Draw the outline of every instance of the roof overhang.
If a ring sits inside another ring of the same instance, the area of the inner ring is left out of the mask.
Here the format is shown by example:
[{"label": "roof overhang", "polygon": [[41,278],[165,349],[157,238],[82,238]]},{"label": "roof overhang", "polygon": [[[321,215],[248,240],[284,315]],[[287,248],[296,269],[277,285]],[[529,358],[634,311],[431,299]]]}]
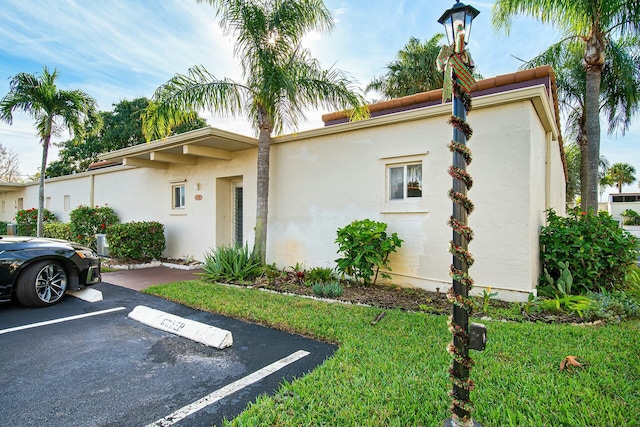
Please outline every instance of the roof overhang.
[{"label": "roof overhang", "polygon": [[231,160],[233,152],[256,148],[258,144],[257,139],[210,127],[199,129],[143,144],[114,151],[98,156],[100,160],[112,162],[122,162],[124,166],[145,167],[167,169],[172,164],[196,165],[200,158],[224,160]]},{"label": "roof overhang", "polygon": [[25,187],[25,183],[18,183],[0,182],[0,193],[12,192],[16,192],[21,190]]}]

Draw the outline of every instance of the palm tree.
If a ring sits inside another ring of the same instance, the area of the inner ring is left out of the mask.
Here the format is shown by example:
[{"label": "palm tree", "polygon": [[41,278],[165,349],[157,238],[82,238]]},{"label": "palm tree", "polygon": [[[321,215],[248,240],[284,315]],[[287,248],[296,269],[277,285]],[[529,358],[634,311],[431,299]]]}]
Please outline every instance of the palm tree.
[{"label": "palm tree", "polygon": [[443,74],[437,70],[436,61],[441,48],[440,43],[444,34],[435,34],[432,38],[422,43],[419,39],[412,37],[402,50],[398,51],[396,59],[387,65],[387,74],[374,78],[365,89],[365,93],[374,90],[379,91],[387,99],[397,98],[443,87]]},{"label": "palm tree", "polygon": [[101,121],[98,115],[96,101],[81,90],[60,90],[56,85],[57,69],[52,72],[45,66],[42,73],[38,75],[19,73],[10,79],[10,91],[0,102],[0,119],[12,125],[14,111],[22,111],[33,117],[43,148],[39,182],[39,192],[37,226],[37,236],[41,238],[43,229],[44,197],[44,184],[47,159],[51,138],[65,128],[79,140],[84,136],[85,122],[95,122],[93,129],[99,130]]},{"label": "palm tree", "polygon": [[[575,40],[566,40],[555,44],[522,66],[521,69],[533,68],[542,65],[551,65],[555,72],[560,107],[567,117],[565,135],[574,140],[579,148],[580,194],[587,194],[588,150],[586,131],[586,72],[581,63],[583,49],[580,42]],[[602,72],[602,82],[600,94],[599,110],[606,115],[608,123],[608,135],[620,131],[623,135],[628,129],[634,116],[640,109],[640,47],[637,37],[627,37],[617,40],[611,40],[605,49],[606,59]],[[608,164],[604,165],[600,155],[598,182],[602,186],[606,186],[607,181],[605,177]],[[584,203],[581,207],[586,210]]]},{"label": "palm tree", "polygon": [[243,113],[256,129],[258,136],[257,182],[257,203],[254,253],[264,264],[266,256],[270,147],[273,132],[280,133],[285,128],[295,130],[306,109],[322,107],[336,109],[352,108],[356,112],[361,111],[362,97],[354,92],[346,75],[335,69],[324,70],[301,44],[302,37],[312,30],[327,31],[333,27],[332,16],[321,0],[282,0],[260,1],[226,0],[197,0],[212,4],[226,33],[235,35],[235,55],[240,58],[244,84],[227,79],[218,79],[201,66],[192,67],[186,75],[176,75],[156,91],[153,102],[147,110],[143,119],[147,140],[167,135],[171,128],[191,117],[199,109],[208,109],[214,112],[236,115]]},{"label": "palm tree", "polygon": [[[432,38],[423,43],[417,38],[411,37],[409,41],[397,54],[397,59],[387,64],[387,74],[374,78],[365,89],[365,93],[375,90],[381,93],[385,99],[397,98],[441,88],[443,87],[443,73],[437,69],[436,63],[441,47],[440,43],[445,35],[436,33]],[[474,72],[474,78],[483,79],[479,73]]]},{"label": "palm tree", "polygon": [[624,184],[632,184],[636,179],[635,175],[636,171],[634,166],[624,163],[614,163],[608,170],[607,176],[608,181],[616,185],[620,194],[622,192],[622,188]]},{"label": "palm tree", "polygon": [[640,2],[636,0],[632,1],[606,0],[497,0],[493,7],[492,24],[498,29],[510,30],[511,18],[515,15],[521,14],[539,18],[543,23],[551,23],[564,32],[567,39],[574,39],[583,42],[583,64],[586,71],[585,94],[585,132],[588,148],[587,191],[582,194],[583,208],[597,210],[598,194],[598,169],[600,145],[600,119],[599,114],[602,71],[605,64],[605,52],[606,46],[614,36],[636,36],[640,34]]}]

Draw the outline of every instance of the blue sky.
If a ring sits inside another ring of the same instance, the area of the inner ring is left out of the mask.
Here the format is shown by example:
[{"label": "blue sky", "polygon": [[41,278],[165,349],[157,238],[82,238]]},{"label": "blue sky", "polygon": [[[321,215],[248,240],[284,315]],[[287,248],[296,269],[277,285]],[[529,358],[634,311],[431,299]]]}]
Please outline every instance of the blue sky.
[{"label": "blue sky", "polygon": [[[192,65],[203,65],[215,76],[242,80],[238,60],[233,55],[233,39],[223,34],[209,5],[190,0],[4,0],[0,12],[0,97],[8,92],[10,77],[20,72],[39,73],[44,65],[59,72],[59,87],[66,89],[82,89],[97,100],[100,110],[111,110],[120,100],[153,95],[154,90],[176,73],[185,73]],[[385,67],[412,36],[424,40],[443,30],[437,19],[454,4],[454,0],[324,0],[335,17],[336,24],[332,34],[310,34],[305,44],[325,68],[333,66],[349,73],[362,89],[373,77],[385,74]],[[511,35],[496,34],[491,26],[491,1],[466,1],[482,12],[474,21],[471,35],[470,48],[479,72],[488,77],[516,71],[521,63],[514,57],[529,59],[561,37],[552,27],[524,18],[514,20]],[[23,114],[16,114],[13,126],[0,122],[0,143],[19,154],[21,172],[26,175],[34,175],[40,163],[41,149],[30,118]],[[637,118],[626,136],[606,136],[604,125],[600,152],[612,163],[626,162],[636,167],[640,177],[640,124]],[[236,120],[202,114],[212,126],[252,136],[253,132],[241,118]],[[323,111],[309,113],[300,130],[323,126],[320,117]],[[57,151],[53,148],[49,161],[56,159]],[[628,191],[639,191],[635,183]],[[68,139],[64,135],[54,141]]]}]

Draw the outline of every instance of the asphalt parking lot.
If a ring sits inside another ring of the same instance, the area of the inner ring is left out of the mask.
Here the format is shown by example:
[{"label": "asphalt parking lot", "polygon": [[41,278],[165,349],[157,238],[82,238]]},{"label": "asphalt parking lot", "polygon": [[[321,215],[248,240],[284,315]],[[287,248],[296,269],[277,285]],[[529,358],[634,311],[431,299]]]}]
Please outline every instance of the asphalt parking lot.
[{"label": "asphalt parking lot", "polygon": [[[28,309],[16,303],[7,303],[0,306],[0,426],[65,426],[204,426],[221,425],[224,418],[233,418],[261,393],[273,394],[284,380],[292,381],[318,366],[336,350],[335,346],[252,324],[200,311],[108,283],[102,283],[93,287],[103,292],[103,302],[89,303],[67,295],[58,305],[42,309]],[[126,316],[139,304],[233,332],[233,345],[220,351],[135,321]],[[70,316],[87,316],[69,319]],[[51,321],[56,323],[33,324]]]}]

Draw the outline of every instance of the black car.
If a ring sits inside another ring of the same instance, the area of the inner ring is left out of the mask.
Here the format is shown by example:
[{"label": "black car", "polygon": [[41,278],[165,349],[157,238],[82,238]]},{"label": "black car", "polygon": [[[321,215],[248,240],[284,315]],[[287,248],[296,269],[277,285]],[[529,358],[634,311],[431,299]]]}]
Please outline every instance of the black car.
[{"label": "black car", "polygon": [[61,299],[66,291],[72,291],[81,289],[86,286],[97,284],[101,281],[100,268],[100,259],[92,250],[76,243],[62,240],[20,236],[0,236],[0,302],[9,301],[14,293],[22,305],[34,307],[40,307],[54,304]]}]

